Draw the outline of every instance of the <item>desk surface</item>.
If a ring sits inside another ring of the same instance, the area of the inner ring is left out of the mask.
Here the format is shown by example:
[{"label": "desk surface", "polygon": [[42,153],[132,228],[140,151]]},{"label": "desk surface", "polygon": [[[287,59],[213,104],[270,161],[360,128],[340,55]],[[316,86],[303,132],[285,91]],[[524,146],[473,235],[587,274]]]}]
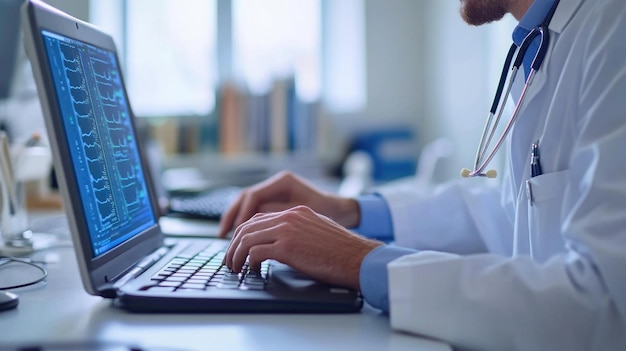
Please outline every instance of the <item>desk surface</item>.
[{"label": "desk surface", "polygon": [[[15,345],[94,341],[120,343],[139,346],[149,349],[202,350],[326,350],[451,350],[447,345],[409,335],[391,331],[388,317],[366,305],[361,313],[321,315],[300,314],[132,314],[113,308],[109,300],[89,295],[83,290],[72,247],[66,246],[37,253],[32,258],[37,259],[59,260],[46,265],[49,275],[46,282],[31,287],[12,290],[21,297],[18,308],[0,313],[0,349],[8,345]],[[17,276],[25,276],[36,273],[25,267],[0,268],[0,281]]]}]

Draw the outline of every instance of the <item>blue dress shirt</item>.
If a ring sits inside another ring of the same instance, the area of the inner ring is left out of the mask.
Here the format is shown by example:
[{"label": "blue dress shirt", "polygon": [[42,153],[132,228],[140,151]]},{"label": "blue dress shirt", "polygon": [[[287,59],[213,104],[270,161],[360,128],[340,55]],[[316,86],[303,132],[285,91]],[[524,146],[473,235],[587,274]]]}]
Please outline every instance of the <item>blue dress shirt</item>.
[{"label": "blue dress shirt", "polygon": [[[383,245],[371,251],[363,260],[360,270],[360,281],[361,291],[365,299],[369,304],[386,312],[389,312],[389,301],[387,264],[392,261],[402,256],[418,252],[417,250],[390,245]],[[366,237],[388,242],[393,241],[394,237],[391,216],[387,203],[379,194],[369,194],[356,198],[360,208],[361,222],[355,231]],[[529,9],[513,32],[513,41],[518,47],[529,32],[543,22],[556,0],[536,0]],[[528,49],[523,62],[526,78],[530,70],[530,66],[539,47],[539,38],[536,38]]]},{"label": "blue dress shirt", "polygon": [[360,216],[361,220],[359,226],[352,230],[366,237],[386,242],[393,241],[394,238],[391,217],[388,206],[383,198],[377,194],[368,194],[359,197],[356,199],[360,208]]}]

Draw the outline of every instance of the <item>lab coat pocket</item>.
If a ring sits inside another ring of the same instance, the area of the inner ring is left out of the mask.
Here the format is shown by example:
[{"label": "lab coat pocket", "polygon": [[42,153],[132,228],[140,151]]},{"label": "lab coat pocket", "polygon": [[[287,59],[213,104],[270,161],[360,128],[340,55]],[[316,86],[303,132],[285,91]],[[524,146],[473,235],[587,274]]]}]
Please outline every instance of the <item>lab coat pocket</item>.
[{"label": "lab coat pocket", "polygon": [[569,170],[544,174],[528,180],[528,223],[530,243],[533,256],[538,259],[547,259],[550,253],[558,252],[563,250],[563,242],[560,229],[562,224],[561,211]]}]

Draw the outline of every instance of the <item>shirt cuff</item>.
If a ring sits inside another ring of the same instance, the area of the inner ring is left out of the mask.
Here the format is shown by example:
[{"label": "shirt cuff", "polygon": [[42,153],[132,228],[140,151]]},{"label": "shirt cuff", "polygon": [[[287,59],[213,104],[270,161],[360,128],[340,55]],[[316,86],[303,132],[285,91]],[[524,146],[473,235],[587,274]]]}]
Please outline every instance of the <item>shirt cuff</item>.
[{"label": "shirt cuff", "polygon": [[360,221],[359,226],[352,229],[356,232],[366,237],[382,241],[389,242],[394,240],[392,220],[390,212],[386,202],[379,194],[368,194],[356,197],[360,210]]},{"label": "shirt cuff", "polygon": [[371,251],[364,259],[360,268],[360,284],[361,292],[368,304],[385,312],[389,312],[389,290],[387,264],[402,256],[416,253],[416,250],[390,245],[382,245]]}]

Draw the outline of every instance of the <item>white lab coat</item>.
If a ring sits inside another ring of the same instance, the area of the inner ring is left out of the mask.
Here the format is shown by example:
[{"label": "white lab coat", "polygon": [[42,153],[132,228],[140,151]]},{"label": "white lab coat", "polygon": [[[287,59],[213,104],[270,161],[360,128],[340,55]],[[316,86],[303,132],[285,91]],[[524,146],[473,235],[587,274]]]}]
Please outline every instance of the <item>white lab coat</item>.
[{"label": "white lab coat", "polygon": [[[400,258],[389,264],[390,318],[393,329],[441,339],[463,349],[492,350],[626,350],[626,2],[622,0],[561,0],[550,25],[551,41],[547,58],[527,94],[517,122],[508,139],[506,174],[501,188],[473,186],[481,182],[464,180],[444,186],[426,198],[386,189],[380,189],[389,204],[397,244],[423,250],[419,253]],[[525,183],[529,176],[530,144],[538,138],[543,175],[531,179],[534,202],[529,204]]]}]

